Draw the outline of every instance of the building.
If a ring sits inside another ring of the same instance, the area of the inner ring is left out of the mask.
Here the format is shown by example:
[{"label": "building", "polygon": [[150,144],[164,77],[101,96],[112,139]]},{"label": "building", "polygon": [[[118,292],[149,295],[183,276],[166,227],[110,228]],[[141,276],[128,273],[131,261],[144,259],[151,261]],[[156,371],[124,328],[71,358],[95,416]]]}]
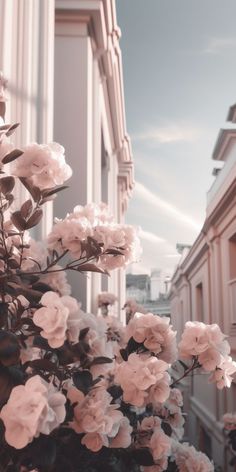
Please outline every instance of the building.
[{"label": "building", "polygon": [[[0,69],[9,80],[8,85],[10,98],[6,117],[8,122],[21,122],[21,126],[15,136],[15,143],[18,147],[34,141],[47,143],[53,140],[60,142],[65,148],[67,160],[74,172],[67,193],[60,194],[53,208],[48,204],[42,227],[42,235],[45,236],[51,227],[54,215],[62,217],[77,204],[104,201],[108,203],[118,222],[123,222],[128,200],[134,183],[132,156],[130,142],[126,129],[121,51],[119,44],[120,32],[116,18],[115,0],[20,0],[0,0]],[[74,293],[87,311],[96,310],[96,294],[102,290],[109,290],[118,295],[122,307],[125,299],[125,280],[124,271],[115,271],[107,280],[96,274],[71,280]]]},{"label": "building", "polygon": [[[126,274],[126,299],[133,299],[138,303],[142,305],[146,312],[152,312],[153,314],[157,314],[161,316],[170,316],[170,303],[166,295],[167,291],[167,287],[169,283],[169,279],[166,277],[164,280],[160,270],[153,270],[150,277],[148,274]],[[161,292],[161,288],[164,287],[164,281],[165,283],[165,293]]]},{"label": "building", "polygon": [[[206,218],[202,230],[193,245],[181,259],[173,276],[170,293],[171,309],[171,318],[174,326],[181,334],[186,320],[197,320],[208,324],[217,323],[228,336],[232,351],[232,357],[236,359],[236,128],[220,130],[212,156],[216,164],[221,163],[221,167],[215,175],[215,180],[207,195]],[[203,449],[224,472],[235,470],[228,465],[231,455],[226,443],[222,430],[221,416],[226,412],[236,411],[236,385],[234,381],[230,390],[218,391],[213,384],[207,384],[207,379],[200,375],[195,375],[189,382],[182,384],[189,402],[190,414],[187,422],[189,439],[194,445]],[[236,124],[236,104],[230,109],[227,119]]]}]

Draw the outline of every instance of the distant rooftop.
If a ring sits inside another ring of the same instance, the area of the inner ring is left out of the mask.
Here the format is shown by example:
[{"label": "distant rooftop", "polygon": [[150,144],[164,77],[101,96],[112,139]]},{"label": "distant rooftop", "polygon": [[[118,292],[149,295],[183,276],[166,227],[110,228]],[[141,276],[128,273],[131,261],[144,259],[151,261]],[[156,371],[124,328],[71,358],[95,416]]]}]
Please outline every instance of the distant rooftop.
[{"label": "distant rooftop", "polygon": [[226,161],[232,147],[235,144],[236,140],[236,129],[221,129],[218,135],[216,143],[213,151],[212,158],[215,160]]},{"label": "distant rooftop", "polygon": [[227,118],[227,121],[233,122],[231,123],[236,123],[236,103],[230,107],[228,113],[226,120]]}]

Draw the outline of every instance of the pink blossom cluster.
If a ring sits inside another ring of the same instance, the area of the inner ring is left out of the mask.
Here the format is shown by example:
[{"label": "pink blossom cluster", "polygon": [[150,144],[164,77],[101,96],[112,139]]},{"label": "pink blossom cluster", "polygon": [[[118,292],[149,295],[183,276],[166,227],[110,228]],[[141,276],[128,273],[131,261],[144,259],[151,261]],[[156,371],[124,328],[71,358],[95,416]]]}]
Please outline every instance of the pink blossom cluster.
[{"label": "pink blossom cluster", "polygon": [[[91,204],[84,207],[79,206],[75,207],[73,213],[67,214],[66,219],[56,219],[54,227],[48,237],[48,248],[55,249],[60,252],[68,250],[75,259],[79,259],[84,256],[84,246],[90,236],[102,249],[98,264],[102,269],[109,270],[122,267],[136,260],[139,256],[140,248],[140,244],[136,229],[130,226],[117,224],[114,223],[107,207],[105,204],[95,205],[97,204]],[[115,251],[117,250],[121,251],[116,254],[108,254],[109,251]]]},{"label": "pink blossom cluster", "polygon": [[182,415],[183,399],[182,394],[179,389],[173,387],[170,391],[170,395],[164,404],[160,404],[155,410],[155,413],[171,426],[172,432],[171,437],[177,440],[181,440],[183,436],[184,432],[184,426],[185,420],[183,414]]},{"label": "pink blossom cluster", "polygon": [[53,348],[61,347],[64,343],[67,337],[70,341],[74,342],[78,341],[78,339],[80,328],[80,308],[77,302],[72,296],[64,296],[60,297],[56,292],[49,291],[44,294],[41,299],[40,302],[43,306],[34,312],[33,319],[34,324],[42,329],[41,333],[40,333],[43,338],[47,339],[49,345]]},{"label": "pink blossom cluster", "polygon": [[120,385],[123,391],[123,400],[128,403],[137,407],[141,407],[149,403],[157,404],[162,403],[168,398],[170,390],[169,386],[170,378],[167,370],[169,366],[166,362],[148,354],[141,354],[133,353],[129,355],[128,360],[116,365],[114,380],[116,384]]},{"label": "pink blossom cluster", "polygon": [[122,412],[118,410],[119,405],[111,403],[113,398],[102,385],[98,385],[86,395],[74,387],[71,387],[68,392],[68,398],[74,406],[74,418],[70,425],[77,433],[85,433],[81,442],[89,449],[94,452],[99,451],[103,446],[115,448],[127,448],[131,443],[131,435],[132,429],[127,418],[123,416]]},{"label": "pink blossom cluster", "polygon": [[13,388],[7,403],[3,407],[0,413],[0,417],[4,423],[5,429],[5,437],[7,442],[16,449],[20,449],[24,447],[41,433],[48,435],[54,429],[60,425],[65,420],[65,404],[66,400],[65,396],[54,387],[46,382],[38,375],[32,377],[23,385],[19,385]]},{"label": "pink blossom cluster", "polygon": [[126,340],[132,337],[136,342],[141,343],[150,351],[158,356],[158,358],[163,360],[168,363],[173,363],[176,359],[177,355],[176,340],[176,332],[173,330],[168,317],[161,317],[157,315],[153,315],[152,313],[143,314],[137,312],[130,321],[126,330]]},{"label": "pink blossom cluster", "polygon": [[64,149],[60,144],[54,142],[49,144],[40,144],[34,143],[26,146],[23,150],[23,154],[16,160],[12,166],[12,174],[18,177],[26,178],[35,186],[42,190],[52,188],[62,184],[71,177],[72,173],[70,166],[65,162]]},{"label": "pink blossom cluster", "polygon": [[157,416],[150,416],[144,418],[139,425],[138,430],[138,435],[137,444],[138,448],[147,447],[150,449],[155,465],[148,467],[143,467],[143,472],[156,472],[166,470],[168,463],[168,456],[170,455],[171,447],[171,439],[164,432],[161,427],[161,419]]},{"label": "pink blossom cluster", "polygon": [[224,427],[225,429],[231,431],[236,430],[236,413],[227,413],[223,415],[223,419]]},{"label": "pink blossom cluster", "polygon": [[114,305],[114,304],[117,300],[117,296],[112,293],[108,292],[102,292],[100,293],[99,293],[97,298],[98,306],[99,307],[103,306],[104,305]]},{"label": "pink blossom cluster", "polygon": [[199,365],[206,371],[212,373],[209,379],[211,382],[215,382],[218,388],[221,389],[224,387],[230,387],[233,378],[232,376],[236,371],[236,364],[229,355],[230,351],[230,347],[225,335],[221,331],[217,324],[208,325],[201,322],[195,321],[191,322],[190,321],[186,323],[182,338],[179,344],[179,352],[180,358],[190,360],[194,358],[198,360]]},{"label": "pink blossom cluster", "polygon": [[182,444],[176,441],[172,440],[172,454],[178,467],[178,472],[214,472],[214,467],[213,463],[209,460],[207,456],[201,452],[197,451],[193,446],[191,446],[187,443]]}]

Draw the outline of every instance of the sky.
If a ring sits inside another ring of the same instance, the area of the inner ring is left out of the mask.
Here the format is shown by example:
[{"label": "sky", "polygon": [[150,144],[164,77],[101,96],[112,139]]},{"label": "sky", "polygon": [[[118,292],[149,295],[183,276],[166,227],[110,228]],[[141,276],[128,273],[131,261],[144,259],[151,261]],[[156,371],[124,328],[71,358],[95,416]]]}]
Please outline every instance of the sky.
[{"label": "sky", "polygon": [[205,218],[206,194],[213,182],[212,169],[218,165],[211,158],[213,150],[220,128],[233,127],[225,122],[229,107],[236,102],[236,0],[116,0],[117,16],[122,35],[120,42],[122,52],[127,128],[131,139],[135,171],[136,184],[126,217],[126,222],[141,227],[141,238],[143,249],[142,260],[131,268],[134,273],[149,273],[152,268],[160,268],[166,274],[171,275],[178,261],[179,256],[176,250],[176,243],[192,244],[201,230]]}]

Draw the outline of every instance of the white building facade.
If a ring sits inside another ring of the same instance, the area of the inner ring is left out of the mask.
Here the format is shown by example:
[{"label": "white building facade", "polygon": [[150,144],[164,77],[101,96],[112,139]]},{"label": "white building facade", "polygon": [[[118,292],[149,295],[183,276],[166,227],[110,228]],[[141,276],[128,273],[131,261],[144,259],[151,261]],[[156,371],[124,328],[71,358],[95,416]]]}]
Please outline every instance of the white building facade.
[{"label": "white building facade", "polygon": [[[236,129],[225,129],[220,131],[213,153],[213,160],[221,162],[222,167],[207,195],[206,219],[200,234],[190,250],[182,257],[173,277],[170,294],[171,304],[171,317],[174,327],[181,333],[187,320],[201,321],[208,324],[217,323],[225,334],[229,336],[233,358],[236,359],[236,204]],[[231,454],[223,433],[222,415],[227,412],[236,411],[236,382],[232,383],[231,389],[220,391],[212,384],[208,384],[206,376],[194,375],[189,381],[182,384],[190,414],[187,420],[187,433],[191,442],[212,457],[221,471],[227,472],[235,469],[229,466]],[[228,119],[236,124],[235,106],[230,109]]]},{"label": "white building facade", "polygon": [[[18,147],[34,141],[43,142],[57,141],[65,147],[67,161],[73,169],[73,176],[70,182],[70,188],[58,196],[53,208],[49,203],[42,227],[42,235],[45,236],[51,227],[54,216],[62,217],[76,205],[103,201],[109,204],[117,222],[123,222],[127,205],[133,186],[133,166],[130,142],[126,129],[121,51],[119,46],[120,30],[117,26],[115,0],[0,0],[0,68],[8,79],[9,99],[7,110],[6,121],[22,123],[15,137],[15,143]],[[125,273],[121,270],[114,272],[110,278],[104,279],[97,273],[71,280],[73,291],[87,311],[96,311],[96,295],[102,290],[108,290],[118,295],[122,307],[125,300]]]}]

